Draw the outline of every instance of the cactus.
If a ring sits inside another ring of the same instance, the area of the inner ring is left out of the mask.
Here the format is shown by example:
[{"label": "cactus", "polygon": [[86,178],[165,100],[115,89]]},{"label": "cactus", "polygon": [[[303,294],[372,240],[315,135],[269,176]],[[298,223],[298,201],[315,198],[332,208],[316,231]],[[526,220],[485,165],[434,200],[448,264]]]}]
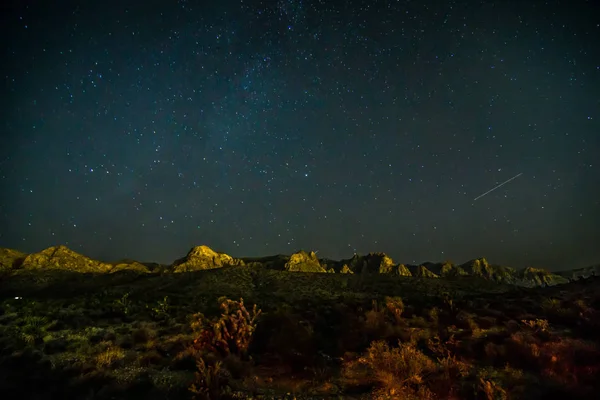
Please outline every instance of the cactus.
[{"label": "cactus", "polygon": [[202,313],[194,314],[191,326],[194,331],[198,335],[192,345],[196,350],[208,352],[220,355],[225,357],[231,354],[235,355],[241,358],[245,358],[253,334],[256,328],[258,316],[262,313],[255,304],[251,312],[247,311],[242,299],[236,301],[225,298],[220,298],[222,314],[218,319],[209,320]]}]

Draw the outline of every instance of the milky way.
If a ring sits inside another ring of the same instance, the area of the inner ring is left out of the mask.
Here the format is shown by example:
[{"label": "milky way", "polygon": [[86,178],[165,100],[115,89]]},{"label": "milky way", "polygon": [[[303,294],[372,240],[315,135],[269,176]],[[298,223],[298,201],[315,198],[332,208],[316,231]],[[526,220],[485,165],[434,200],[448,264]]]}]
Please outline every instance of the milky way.
[{"label": "milky way", "polygon": [[[556,269],[584,266],[600,261],[600,134],[600,19],[597,5],[590,1],[501,1],[484,3],[457,1],[182,1],[14,2],[2,14],[2,136],[0,172],[0,246],[33,252],[59,243],[103,261],[125,257],[169,263],[200,243],[235,256],[254,256],[316,249],[322,257],[341,258],[372,251],[384,251],[401,263],[450,260],[456,263],[483,256],[493,263]],[[523,170],[525,175],[473,202],[477,195]]]}]

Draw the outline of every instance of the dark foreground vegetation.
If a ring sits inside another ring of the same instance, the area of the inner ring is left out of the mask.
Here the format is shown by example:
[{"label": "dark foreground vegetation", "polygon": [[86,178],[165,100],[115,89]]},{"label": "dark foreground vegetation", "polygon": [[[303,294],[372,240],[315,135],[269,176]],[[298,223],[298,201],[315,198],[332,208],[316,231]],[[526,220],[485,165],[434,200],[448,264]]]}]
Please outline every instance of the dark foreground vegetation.
[{"label": "dark foreground vegetation", "polygon": [[133,268],[104,273],[55,268],[26,270],[17,266],[0,281],[0,396],[4,399],[432,399],[596,399],[600,389],[600,279],[591,277],[549,287],[521,287],[464,275],[442,278],[433,278],[385,274],[293,273],[248,263],[243,266],[223,266],[217,269],[175,273],[163,270],[152,274]]}]

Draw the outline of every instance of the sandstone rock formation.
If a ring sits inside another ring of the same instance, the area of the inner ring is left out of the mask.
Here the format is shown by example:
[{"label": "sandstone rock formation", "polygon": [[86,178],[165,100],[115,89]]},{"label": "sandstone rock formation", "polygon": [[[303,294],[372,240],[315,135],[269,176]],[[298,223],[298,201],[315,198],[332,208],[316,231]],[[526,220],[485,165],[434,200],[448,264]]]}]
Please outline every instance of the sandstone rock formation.
[{"label": "sandstone rock formation", "polygon": [[236,259],[224,253],[216,252],[207,246],[201,245],[192,248],[186,256],[173,262],[171,269],[174,272],[186,272],[219,268],[227,266],[244,266],[244,261]]},{"label": "sandstone rock formation", "polygon": [[439,276],[428,269],[423,265],[419,265],[421,266],[418,266],[413,274],[413,276],[419,277],[422,278],[439,278]]},{"label": "sandstone rock formation", "polygon": [[392,259],[384,253],[378,252],[376,253],[370,253],[364,256],[356,254],[349,260],[343,262],[355,273],[392,273],[395,265]]},{"label": "sandstone rock formation", "polygon": [[319,259],[315,252],[299,251],[289,256],[281,254],[272,256],[237,259],[226,254],[214,251],[210,247],[203,245],[192,248],[185,257],[178,259],[169,266],[152,263],[143,263],[133,260],[123,260],[110,264],[88,258],[64,246],[54,246],[37,253],[27,254],[12,249],[0,248],[0,278],[4,279],[16,274],[20,275],[38,271],[57,271],[88,273],[115,273],[121,271],[131,271],[137,273],[158,273],[185,272],[220,268],[228,266],[243,266],[247,268],[263,268],[281,271],[356,274],[384,274],[410,277],[458,279],[464,277],[474,277],[509,284],[530,287],[562,284],[579,277],[586,277],[600,274],[600,266],[597,265],[582,269],[552,273],[543,269],[529,267],[521,270],[503,266],[490,264],[485,258],[477,258],[460,265],[455,265],[450,262],[438,263],[425,262],[419,265],[396,264],[386,253],[370,253],[366,255],[355,254],[352,258],[344,260]]},{"label": "sandstone rock formation", "polygon": [[395,267],[395,274],[401,276],[412,276],[412,274],[411,272],[406,265],[402,264],[400,264]]},{"label": "sandstone rock formation", "polygon": [[131,260],[126,262],[121,262],[113,264],[113,267],[110,272],[114,273],[122,271],[133,271],[139,273],[151,273],[150,269],[145,265],[139,262]]},{"label": "sandstone rock formation", "polygon": [[289,260],[284,267],[286,271],[295,272],[328,272],[321,264],[314,251],[309,253],[305,251],[300,251],[295,253],[290,256]]},{"label": "sandstone rock formation", "polygon": [[26,256],[21,265],[20,270],[28,271],[39,270],[60,270],[85,273],[105,273],[111,271],[113,265],[91,259],[72,250],[62,245],[48,248],[38,253],[33,253]]},{"label": "sandstone rock formation", "polygon": [[5,248],[0,248],[0,275],[4,275],[9,274],[14,270],[20,268],[22,264],[24,259],[26,258],[27,254],[21,252],[16,250]]}]

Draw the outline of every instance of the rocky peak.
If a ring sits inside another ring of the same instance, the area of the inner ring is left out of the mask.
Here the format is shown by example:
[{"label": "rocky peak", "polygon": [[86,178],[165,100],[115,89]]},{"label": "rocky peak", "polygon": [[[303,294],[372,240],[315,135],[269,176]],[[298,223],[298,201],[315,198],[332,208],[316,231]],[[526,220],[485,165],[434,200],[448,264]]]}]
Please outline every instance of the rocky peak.
[{"label": "rocky peak", "polygon": [[466,263],[461,265],[461,268],[465,270],[468,273],[473,276],[486,277],[491,278],[493,274],[493,270],[486,259],[482,257],[483,258],[479,258],[471,260]]},{"label": "rocky peak", "polygon": [[419,265],[421,266],[418,266],[414,274],[413,275],[417,277],[426,278],[439,278],[439,276],[428,269],[423,265]]},{"label": "rocky peak", "polygon": [[444,262],[441,267],[439,274],[444,277],[452,277],[463,276],[468,275],[468,272],[464,270],[461,266],[457,266],[449,262]]},{"label": "rocky peak", "polygon": [[314,251],[308,252],[304,251],[300,251],[291,255],[288,261],[285,265],[285,270],[295,272],[326,272],[326,270],[321,264]]},{"label": "rocky peak", "polygon": [[112,268],[112,265],[91,259],[72,250],[63,245],[59,245],[48,248],[38,253],[34,253],[30,254],[24,259],[21,267],[25,270],[56,269],[78,272],[99,273],[109,272]]},{"label": "rocky peak", "polygon": [[16,250],[5,248],[0,248],[0,277],[11,274],[15,270],[21,267],[23,261],[26,258],[27,254],[21,252]]},{"label": "rocky peak", "polygon": [[380,252],[375,253],[370,253],[365,256],[361,256],[356,253],[346,264],[356,273],[392,273],[395,266],[394,262],[387,254]]},{"label": "rocky peak", "polygon": [[395,273],[400,276],[412,276],[412,274],[408,267],[407,266],[403,264],[399,264],[395,269]]},{"label": "rocky peak", "polygon": [[226,266],[239,266],[244,265],[243,261],[235,259],[227,254],[216,252],[206,245],[200,245],[192,248],[185,257],[172,262],[173,272],[187,272],[191,271],[212,269],[219,268]]}]

